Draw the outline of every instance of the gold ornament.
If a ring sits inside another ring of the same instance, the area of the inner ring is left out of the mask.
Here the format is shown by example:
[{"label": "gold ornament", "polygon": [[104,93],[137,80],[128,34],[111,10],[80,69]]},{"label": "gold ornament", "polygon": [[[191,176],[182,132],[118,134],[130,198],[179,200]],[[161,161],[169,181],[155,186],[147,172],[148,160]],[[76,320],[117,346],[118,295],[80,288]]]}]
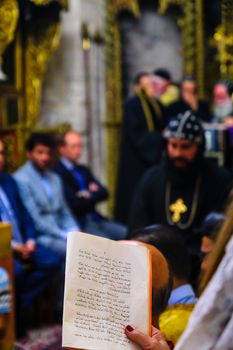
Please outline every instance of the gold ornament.
[{"label": "gold ornament", "polygon": [[[55,0],[29,0],[32,2],[36,5],[46,5],[52,2],[53,1]],[[63,8],[67,10],[68,8],[68,0],[57,0],[57,2],[59,2]]]},{"label": "gold ornament", "polygon": [[50,3],[51,2],[53,1],[51,0],[29,0],[32,2],[36,5],[46,5]]},{"label": "gold ornament", "polygon": [[0,3],[0,67],[2,63],[2,56],[6,48],[9,44],[14,38],[14,34],[17,26],[19,14],[18,4],[16,0],[1,0]]},{"label": "gold ornament", "polygon": [[26,115],[26,119],[27,125],[32,126],[34,125],[38,118],[40,109],[41,93],[42,84],[43,78],[47,68],[47,65],[52,54],[57,48],[59,44],[60,38],[60,23],[56,22],[52,23],[43,22],[37,25],[36,29],[30,32],[27,39],[26,54],[26,108],[27,112]]},{"label": "gold ornament", "polygon": [[[167,221],[169,225],[174,225],[174,224],[181,229],[186,229],[190,227],[193,223],[197,210],[198,203],[200,191],[201,182],[201,178],[200,175],[197,179],[195,189],[194,187],[194,192],[192,204],[190,209],[190,213],[189,218],[186,223],[182,223],[180,220],[181,218],[181,214],[186,212],[188,208],[187,208],[182,199],[178,199],[175,203],[171,204],[170,205],[171,189],[172,185],[170,181],[167,182],[165,192],[165,209]],[[174,212],[174,213],[171,219],[170,211]]]},{"label": "gold ornament", "polygon": [[140,15],[140,11],[139,7],[138,0],[113,0],[112,3],[113,11],[116,16],[120,11],[125,10],[129,10],[135,17],[139,17]]},{"label": "gold ornament", "polygon": [[173,213],[172,220],[175,223],[179,222],[181,218],[181,215],[187,212],[187,207],[184,203],[183,199],[177,199],[177,201],[169,206],[170,211]]},{"label": "gold ornament", "polygon": [[232,53],[233,49],[233,33],[231,34],[227,34],[223,26],[219,26],[216,30],[215,35],[214,33],[214,38],[218,51],[218,53],[217,58],[220,63],[220,69],[221,77],[226,78],[230,76],[229,71],[230,66],[233,66],[233,57]]},{"label": "gold ornament", "polygon": [[222,78],[228,78],[233,79],[233,54],[232,56],[233,48],[233,20],[232,22],[233,5],[232,1],[228,0],[222,0],[221,5],[221,24],[216,29],[214,36],[215,46],[216,44],[218,52],[217,59],[220,64],[220,74]]},{"label": "gold ornament", "polygon": [[183,6],[185,2],[184,0],[159,0],[159,6],[158,11],[160,15],[165,14],[168,9],[170,5],[176,5]]}]

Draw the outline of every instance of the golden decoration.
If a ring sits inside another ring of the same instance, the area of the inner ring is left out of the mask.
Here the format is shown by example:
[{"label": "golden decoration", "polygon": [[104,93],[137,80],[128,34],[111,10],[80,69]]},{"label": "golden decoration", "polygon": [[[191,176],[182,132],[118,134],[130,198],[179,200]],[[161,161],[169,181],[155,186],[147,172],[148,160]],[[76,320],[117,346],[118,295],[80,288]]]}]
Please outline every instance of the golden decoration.
[{"label": "golden decoration", "polygon": [[170,5],[176,5],[180,7],[182,14],[179,18],[177,22],[181,29],[181,32],[183,44],[183,53],[184,75],[191,75],[197,77],[199,88],[199,93],[200,97],[204,97],[204,47],[203,8],[203,0],[159,0],[159,8],[158,10],[159,14],[164,14],[168,9]]},{"label": "golden decoration", "polygon": [[[46,5],[50,3],[53,3],[51,2],[55,0],[29,0],[32,2],[36,5]],[[57,2],[59,2],[64,9],[68,9],[68,0],[57,0]]]},{"label": "golden decoration", "polygon": [[233,57],[232,53],[233,49],[233,34],[227,34],[225,31],[223,26],[219,26],[216,31],[214,35],[214,39],[218,50],[218,54],[217,58],[220,63],[220,73],[222,78],[226,78],[230,75],[232,76],[229,71],[230,66],[233,66]]},{"label": "golden decoration", "polygon": [[112,6],[114,14],[117,15],[120,11],[125,10],[129,10],[135,17],[139,17],[140,15],[140,10],[138,2],[138,0],[112,0]]},{"label": "golden decoration", "polygon": [[27,125],[32,126],[34,125],[38,118],[40,109],[41,93],[42,84],[43,78],[47,68],[47,65],[52,54],[57,48],[59,44],[61,31],[60,22],[42,22],[38,25],[29,33],[27,40],[26,51],[26,63],[25,67],[26,71],[26,121]]},{"label": "golden decoration", "polygon": [[69,5],[68,0],[60,0],[60,2],[64,10],[68,10]]},{"label": "golden decoration", "polygon": [[203,0],[196,0],[195,8],[196,16],[196,73],[198,84],[198,93],[200,98],[204,98],[205,96],[205,77],[204,79],[205,73],[205,58],[204,37],[204,26],[203,5]]},{"label": "golden decoration", "polygon": [[106,24],[105,22],[106,29],[105,43],[106,57],[106,101],[107,112],[106,121],[106,138],[108,154],[107,155],[107,178],[110,195],[110,199],[108,203],[108,207],[110,214],[113,213],[114,205],[116,180],[118,164],[120,129],[120,125],[122,118],[122,92],[121,51],[121,42],[120,31],[115,18],[116,14],[116,10],[111,0],[106,0]]},{"label": "golden decoration", "polygon": [[221,5],[221,24],[216,29],[214,36],[215,46],[216,44],[218,52],[217,59],[220,64],[220,74],[222,78],[228,78],[233,79],[233,20],[232,22],[233,5],[232,1],[226,0],[222,0]]},{"label": "golden decoration", "polygon": [[187,207],[184,203],[183,199],[177,199],[177,201],[169,206],[169,210],[173,213],[172,217],[172,221],[175,223],[179,222],[181,218],[181,215],[187,212]]},{"label": "golden decoration", "polygon": [[1,0],[0,3],[0,65],[2,64],[1,59],[2,61],[2,56],[6,48],[9,44],[14,38],[14,34],[17,26],[19,14],[18,4],[16,0]]},{"label": "golden decoration", "polygon": [[51,0],[29,0],[32,2],[36,5],[46,5],[50,3],[51,2],[53,1]]},{"label": "golden decoration", "polygon": [[174,5],[183,6],[185,4],[185,0],[159,0],[159,4],[158,13],[162,15],[165,14],[168,9],[170,5]]}]

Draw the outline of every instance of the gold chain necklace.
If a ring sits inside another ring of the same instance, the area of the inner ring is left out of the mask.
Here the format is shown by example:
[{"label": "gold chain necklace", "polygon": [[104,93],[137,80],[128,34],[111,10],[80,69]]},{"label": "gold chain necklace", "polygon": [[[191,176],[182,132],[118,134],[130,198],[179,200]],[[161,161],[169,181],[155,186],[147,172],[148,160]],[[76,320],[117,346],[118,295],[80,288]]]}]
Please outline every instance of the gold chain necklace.
[{"label": "gold chain necklace", "polygon": [[[169,225],[173,226],[176,224],[177,226],[178,227],[182,229],[186,229],[191,226],[194,220],[196,214],[199,196],[201,181],[201,177],[199,176],[196,182],[193,199],[190,216],[189,217],[188,221],[185,223],[178,222],[176,223],[171,219],[170,209],[171,205],[170,206],[171,194],[171,181],[167,182],[165,193],[165,205],[166,217],[169,224]],[[179,201],[184,204],[184,203],[182,199],[178,199],[177,201]],[[183,213],[185,212],[184,210]]]}]

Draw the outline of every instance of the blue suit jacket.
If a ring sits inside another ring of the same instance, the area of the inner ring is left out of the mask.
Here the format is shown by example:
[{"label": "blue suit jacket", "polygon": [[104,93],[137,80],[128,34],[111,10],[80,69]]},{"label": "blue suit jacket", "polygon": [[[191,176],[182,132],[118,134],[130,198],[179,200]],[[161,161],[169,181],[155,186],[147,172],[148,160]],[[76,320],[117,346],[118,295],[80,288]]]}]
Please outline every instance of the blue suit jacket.
[{"label": "blue suit jacket", "polygon": [[19,194],[19,191],[16,183],[12,176],[6,173],[0,173],[0,185],[4,191],[11,206],[15,214],[16,219],[18,223],[21,234],[24,242],[30,239],[34,239],[35,241],[35,229],[32,220],[23,204]]},{"label": "blue suit jacket", "polygon": [[67,202],[71,209],[73,213],[76,217],[81,219],[83,217],[87,214],[95,212],[96,213],[95,209],[95,205],[101,202],[106,200],[108,197],[108,192],[106,188],[96,179],[92,173],[86,166],[80,165],[76,165],[76,168],[80,173],[85,181],[87,187],[92,183],[98,184],[98,191],[92,192],[90,198],[77,197],[77,192],[80,191],[80,187],[71,172],[63,165],[60,160],[56,165],[54,169],[59,175],[62,180]]},{"label": "blue suit jacket", "polygon": [[58,175],[50,171],[46,171],[46,175],[54,198],[50,201],[47,196],[44,188],[41,182],[40,174],[38,172],[30,162],[28,162],[18,170],[14,175],[14,177],[18,185],[21,197],[33,220],[38,234],[47,236],[60,237],[66,232],[73,230],[79,230],[79,226],[73,217],[67,205],[63,191],[62,183]]}]

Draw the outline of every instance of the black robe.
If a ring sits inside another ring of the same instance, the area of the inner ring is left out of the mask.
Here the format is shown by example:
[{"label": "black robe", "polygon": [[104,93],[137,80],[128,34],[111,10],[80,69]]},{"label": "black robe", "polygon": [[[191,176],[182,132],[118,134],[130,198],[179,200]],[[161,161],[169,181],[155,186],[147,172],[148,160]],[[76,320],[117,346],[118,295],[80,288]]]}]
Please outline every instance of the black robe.
[{"label": "black robe", "polygon": [[[176,183],[172,182],[167,167],[164,165],[154,167],[148,171],[140,181],[130,213],[129,224],[129,236],[132,236],[134,230],[150,225],[157,224],[163,224],[171,226],[170,219],[172,215],[168,207],[175,202],[178,198],[182,198],[188,210],[181,215],[180,222],[184,224],[188,222],[193,205],[194,195],[197,185],[198,178],[200,178],[200,187],[197,199],[197,208],[193,221],[189,227],[185,229],[179,228],[177,224],[171,224],[178,228],[190,248],[195,250],[199,248],[200,237],[194,233],[202,224],[207,214],[214,211],[222,211],[232,185],[233,175],[225,169],[217,166],[216,164],[204,158],[202,164],[195,174],[189,178],[177,179]],[[169,205],[166,204],[167,183],[171,183],[171,189],[168,201]]]},{"label": "black robe", "polygon": [[121,141],[118,176],[116,194],[115,217],[116,220],[123,223],[127,223],[128,219],[129,210],[135,190],[140,179],[147,169],[160,162],[164,143],[161,133],[166,123],[164,108],[157,102],[162,114],[162,118],[159,118],[150,104],[148,102],[152,117],[155,131],[151,132],[148,129],[145,115],[139,96],[134,96],[125,103],[121,134]]},{"label": "black robe", "polygon": [[198,108],[196,111],[192,110],[188,104],[182,99],[181,99],[176,102],[173,103],[169,106],[167,112],[169,118],[174,117],[178,115],[179,113],[183,113],[188,110],[191,110],[195,116],[196,115],[201,121],[206,122],[210,122],[212,118],[212,116],[210,113],[209,106],[207,102],[202,100],[199,100],[198,103]]}]

